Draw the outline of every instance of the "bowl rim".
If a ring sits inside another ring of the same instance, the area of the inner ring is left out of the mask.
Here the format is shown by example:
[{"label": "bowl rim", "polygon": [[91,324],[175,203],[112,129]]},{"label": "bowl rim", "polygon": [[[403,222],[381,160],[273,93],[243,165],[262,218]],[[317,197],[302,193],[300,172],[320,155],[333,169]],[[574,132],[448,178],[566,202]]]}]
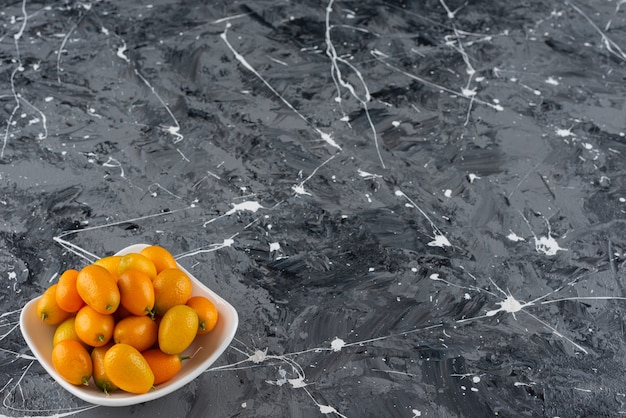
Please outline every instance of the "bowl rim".
[{"label": "bowl rim", "polygon": [[[20,314],[20,330],[28,346],[37,360],[54,380],[69,392],[81,399],[92,404],[111,407],[128,406],[146,402],[160,398],[177,390],[189,383],[201,374],[221,356],[233,340],[238,326],[238,314],[234,307],[224,299],[201,282],[177,262],[179,268],[187,274],[192,282],[194,289],[198,289],[207,295],[215,304],[218,309],[220,318],[224,323],[224,336],[215,349],[210,355],[193,369],[189,370],[177,380],[164,383],[158,387],[144,394],[133,394],[121,391],[115,392],[108,395],[101,391],[101,396],[94,395],[92,390],[88,392],[80,386],[73,385],[63,379],[54,369],[53,365],[45,359],[43,351],[38,343],[31,336],[29,330],[39,324],[49,327],[49,325],[34,320],[33,312],[41,295],[34,298],[24,305]],[[118,251],[115,255],[121,255],[139,252],[151,244],[133,244]],[[198,294],[197,290],[191,294]],[[93,386],[93,381],[89,384]]]}]

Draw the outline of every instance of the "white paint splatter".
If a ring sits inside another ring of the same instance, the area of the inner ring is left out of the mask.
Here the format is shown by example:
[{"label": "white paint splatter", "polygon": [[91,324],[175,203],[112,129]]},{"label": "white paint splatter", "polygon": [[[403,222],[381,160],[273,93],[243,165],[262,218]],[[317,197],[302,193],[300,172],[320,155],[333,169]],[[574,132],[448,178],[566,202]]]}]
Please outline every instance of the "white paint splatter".
[{"label": "white paint splatter", "polygon": [[125,51],[127,50],[127,47],[125,42],[123,42],[123,45],[119,47],[118,48],[116,54],[118,57],[122,59],[128,63],[130,63],[130,59],[125,55]]},{"label": "white paint splatter", "polygon": [[[331,32],[332,26],[330,23],[330,16],[333,10],[333,6],[334,0],[329,0],[326,8],[325,25],[326,54],[329,58],[331,62],[331,75],[337,90],[337,97],[341,96],[341,87],[345,88],[356,100],[360,102],[364,111],[372,133],[376,150],[383,169],[385,167],[380,148],[376,128],[370,114],[368,104],[371,99],[369,89],[361,72],[348,60],[338,54],[332,41]],[[359,81],[364,91],[363,97],[358,95],[353,85],[343,77],[341,67],[339,63],[353,71],[354,74]]]},{"label": "white paint splatter", "polygon": [[507,234],[507,238],[512,241],[516,242],[525,241],[525,239],[524,238],[519,236],[512,231],[511,230],[508,236]]},{"label": "white paint splatter", "polygon": [[231,238],[228,238],[224,240],[222,244],[218,244],[219,247],[221,248],[225,247],[229,247],[233,245],[235,241]]},{"label": "white paint splatter", "polygon": [[[117,160],[109,156],[108,160],[102,164],[103,167],[118,168],[120,169],[120,176],[125,179],[125,173],[123,168],[120,162]],[[156,193],[153,194],[156,195]]]},{"label": "white paint splatter", "polygon": [[319,408],[321,413],[326,414],[337,413],[336,409],[334,407],[327,405],[323,405],[319,404]]},{"label": "white paint splatter", "polygon": [[533,305],[529,303],[522,304],[518,301],[511,295],[509,294],[504,301],[496,303],[501,306],[500,308],[486,312],[486,316],[489,317],[493,316],[500,312],[505,312],[509,313],[514,314],[519,311],[525,307]]},{"label": "white paint splatter", "polygon": [[254,354],[249,357],[249,360],[256,364],[261,363],[266,360],[267,354],[267,349],[263,350],[265,351],[257,350],[254,353]]},{"label": "white paint splatter", "polygon": [[280,250],[280,243],[276,242],[272,242],[274,243],[270,243],[270,246],[269,251],[272,252]]},{"label": "white paint splatter", "polygon": [[463,96],[468,97],[474,97],[476,94],[476,90],[474,89],[462,88],[461,91]]},{"label": "white paint splatter", "polygon": [[468,174],[469,183],[473,183],[476,179],[482,179],[478,175],[472,173]]},{"label": "white paint splatter", "polygon": [[542,236],[538,238],[536,237],[534,238],[536,251],[541,252],[549,256],[555,255],[559,251],[567,251],[567,249],[560,247],[557,241],[553,237],[549,236]]},{"label": "white paint splatter", "polygon": [[384,177],[381,175],[370,173],[365,171],[361,169],[358,169],[357,172],[360,177],[363,177],[367,179],[380,178]]},{"label": "white paint splatter", "polygon": [[271,90],[285,105],[320,135],[321,139],[333,147],[341,151],[341,147],[335,142],[330,134],[322,131],[316,126],[314,126],[310,120],[300,112],[284,97],[264,78],[261,75],[228,41],[227,32],[231,25],[229,22],[220,37],[231,51],[237,60],[247,69],[251,72]]},{"label": "white paint splatter", "polygon": [[[441,92],[445,92],[454,95],[452,96],[462,97],[469,100],[473,103],[476,103],[487,106],[496,110],[497,111],[501,111],[505,109],[499,104],[493,104],[479,99],[473,96],[469,97],[462,92],[456,91],[450,88],[432,82],[416,75],[403,70],[400,68],[390,63],[386,60],[390,56],[377,49],[374,49],[369,52],[374,58],[395,71],[421,83],[436,89]],[[498,103],[497,99],[493,99],[494,103]]]},{"label": "white paint splatter", "polygon": [[454,11],[451,10],[443,0],[440,0],[441,5],[443,6],[447,13],[447,17],[450,19],[454,19],[456,14],[457,13],[464,7],[462,6],[460,7]]},{"label": "white paint splatter", "polygon": [[180,125],[178,121],[172,111],[167,104],[161,97],[157,92],[154,86],[136,69],[134,69],[135,75],[142,80],[145,85],[150,89],[152,93],[157,99],[165,109],[173,121],[176,126],[165,126],[161,125],[160,128],[175,136],[174,143],[178,143],[184,139],[183,135],[179,133],[180,129]]},{"label": "white paint splatter", "polygon": [[403,197],[409,202],[411,206],[418,210],[426,219],[430,224],[433,230],[434,236],[434,240],[426,244],[429,246],[438,246],[442,248],[447,246],[451,246],[451,244],[447,238],[443,234],[426,213],[411,199],[403,192],[400,190],[396,190],[395,193],[396,196]]},{"label": "white paint splatter", "polygon": [[281,367],[279,367],[278,373],[281,377],[280,379],[274,380],[266,380],[266,384],[267,383],[278,386],[282,386],[287,383],[288,383],[289,379],[286,378],[287,372]]},{"label": "white paint splatter", "polygon": [[323,141],[327,142],[330,145],[340,150],[342,149],[340,145],[332,138],[331,134],[319,131],[320,134]]},{"label": "white paint splatter", "polygon": [[549,256],[555,255],[559,251],[567,251],[567,249],[560,247],[557,241],[552,237],[551,232],[551,228],[549,222],[545,220],[547,227],[548,231],[547,236],[543,236],[537,237],[532,228],[527,218],[520,212],[529,229],[533,236],[535,244],[535,249],[537,252],[541,252]]},{"label": "white paint splatter", "polygon": [[303,378],[302,376],[297,378],[291,379],[286,380],[291,384],[293,388],[301,388],[307,386],[307,383],[304,382],[304,376]]},{"label": "white paint splatter", "polygon": [[571,129],[557,128],[555,131],[556,135],[562,137],[576,136],[571,132]]},{"label": "white paint splatter", "polygon": [[266,380],[266,383],[273,384],[271,385],[281,386],[287,383],[288,380],[287,380],[286,376],[287,372],[281,367],[279,367],[278,373],[281,377],[281,378],[274,381],[275,380]]},{"label": "white paint splatter", "polygon": [[[177,260],[187,257],[194,256],[198,254],[205,253],[213,252],[226,247],[231,247],[235,242],[233,238],[226,238],[222,243],[218,243],[210,244],[209,249],[203,249],[203,248],[192,250],[181,254],[175,255]],[[212,221],[206,222],[205,221],[205,225],[211,222]]]},{"label": "white paint splatter", "polygon": [[331,349],[335,352],[339,352],[345,345],[345,341],[340,338],[335,338],[331,343]]},{"label": "white paint splatter", "polygon": [[[313,171],[310,175],[297,185],[292,186],[292,190],[298,195],[312,195],[304,190],[304,184],[314,176],[317,172],[317,171],[323,167],[337,156],[337,154],[334,154],[327,159],[317,167]],[[302,176],[302,170],[297,174],[301,178]]]},{"label": "white paint splatter", "polygon": [[451,244],[447,238],[445,236],[441,235],[435,235],[434,240],[428,243],[427,245],[431,247],[433,247],[437,246],[442,248],[446,247],[451,246]]},{"label": "white paint splatter", "polygon": [[301,195],[307,195],[311,196],[311,193],[307,192],[304,188],[304,185],[302,184],[297,184],[299,185],[294,185],[293,184],[292,189],[296,194]]},{"label": "white paint splatter", "polygon": [[242,211],[247,211],[256,212],[260,209],[261,209],[265,208],[258,203],[259,202],[253,201],[244,201],[244,202],[237,204],[233,204],[233,208],[225,213],[226,216],[231,215],[237,212]]},{"label": "white paint splatter", "polygon": [[176,143],[181,141],[183,139],[183,135],[181,134],[180,133],[180,127],[178,126],[168,126],[163,128],[169,133],[173,135],[177,138],[174,142]]},{"label": "white paint splatter", "polygon": [[545,80],[545,83],[556,86],[559,85],[559,81],[552,77],[549,77],[549,78]]},{"label": "white paint splatter", "polygon": [[446,189],[444,192],[444,196],[448,198],[450,198],[452,195],[452,190],[450,189]]}]

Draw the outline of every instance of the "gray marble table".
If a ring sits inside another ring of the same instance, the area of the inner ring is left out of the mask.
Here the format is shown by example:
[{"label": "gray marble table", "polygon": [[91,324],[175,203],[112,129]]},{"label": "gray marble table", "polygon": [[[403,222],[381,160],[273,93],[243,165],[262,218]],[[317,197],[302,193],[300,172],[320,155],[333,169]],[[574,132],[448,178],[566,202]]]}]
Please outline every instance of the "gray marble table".
[{"label": "gray marble table", "polygon": [[[4,0],[1,11],[0,250],[0,414],[9,416],[150,417],[361,417],[616,416],[626,412],[625,266],[626,258],[626,6],[625,1],[323,1],[65,1]],[[64,269],[78,267],[134,243],[155,243],[170,249],[182,265],[238,309],[240,322],[235,338],[222,357],[189,385],[161,399],[128,407],[110,408],[86,404],[57,385],[33,357],[19,330],[19,313],[25,304],[53,283]]]}]

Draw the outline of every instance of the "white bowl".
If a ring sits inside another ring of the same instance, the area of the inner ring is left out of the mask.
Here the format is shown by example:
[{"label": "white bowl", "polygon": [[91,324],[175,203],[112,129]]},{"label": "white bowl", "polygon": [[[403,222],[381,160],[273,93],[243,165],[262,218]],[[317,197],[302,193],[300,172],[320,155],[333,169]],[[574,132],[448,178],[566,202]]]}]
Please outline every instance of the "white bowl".
[{"label": "white bowl", "polygon": [[[179,373],[167,382],[160,384],[154,389],[145,394],[133,394],[121,391],[111,392],[108,396],[95,386],[91,379],[88,386],[75,386],[65,381],[55,370],[51,361],[52,343],[55,327],[44,323],[37,317],[36,308],[39,297],[28,302],[21,311],[20,322],[21,332],[34,355],[47,372],[63,387],[68,391],[83,400],[93,404],[108,406],[126,406],[154,400],[170,393],[184,386],[202,373],[217,360],[230,344],[235,334],[238,324],[238,315],[236,310],[225,300],[205,286],[180,265],[178,266],[188,275],[192,283],[192,296],[200,295],[208,298],[214,303],[218,311],[218,321],[216,326],[210,333],[197,336],[191,346],[182,354],[187,356],[194,355],[192,359],[185,360]],[[143,244],[135,244],[121,250],[116,255],[139,252],[149,245]]]}]

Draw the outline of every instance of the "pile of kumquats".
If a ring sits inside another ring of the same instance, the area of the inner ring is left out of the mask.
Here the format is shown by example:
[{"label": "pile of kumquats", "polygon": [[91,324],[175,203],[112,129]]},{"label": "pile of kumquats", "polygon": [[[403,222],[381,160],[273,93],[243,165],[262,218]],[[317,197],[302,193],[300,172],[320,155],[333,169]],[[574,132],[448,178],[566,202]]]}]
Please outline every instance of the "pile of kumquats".
[{"label": "pile of kumquats", "polygon": [[116,389],[138,394],[147,392],[157,385],[167,381],[179,372],[186,357],[180,355],[191,345],[197,334],[205,334],[213,330],[218,320],[218,311],[210,300],[202,296],[193,296],[191,279],[180,269],[171,253],[163,247],[152,245],[136,253],[104,257],[78,271],[71,269],[65,271],[56,283],[49,287],[38,301],[37,314],[42,321],[56,328],[53,339],[52,362],[57,372],[70,384],[87,385],[92,377],[96,386],[108,394]]}]

